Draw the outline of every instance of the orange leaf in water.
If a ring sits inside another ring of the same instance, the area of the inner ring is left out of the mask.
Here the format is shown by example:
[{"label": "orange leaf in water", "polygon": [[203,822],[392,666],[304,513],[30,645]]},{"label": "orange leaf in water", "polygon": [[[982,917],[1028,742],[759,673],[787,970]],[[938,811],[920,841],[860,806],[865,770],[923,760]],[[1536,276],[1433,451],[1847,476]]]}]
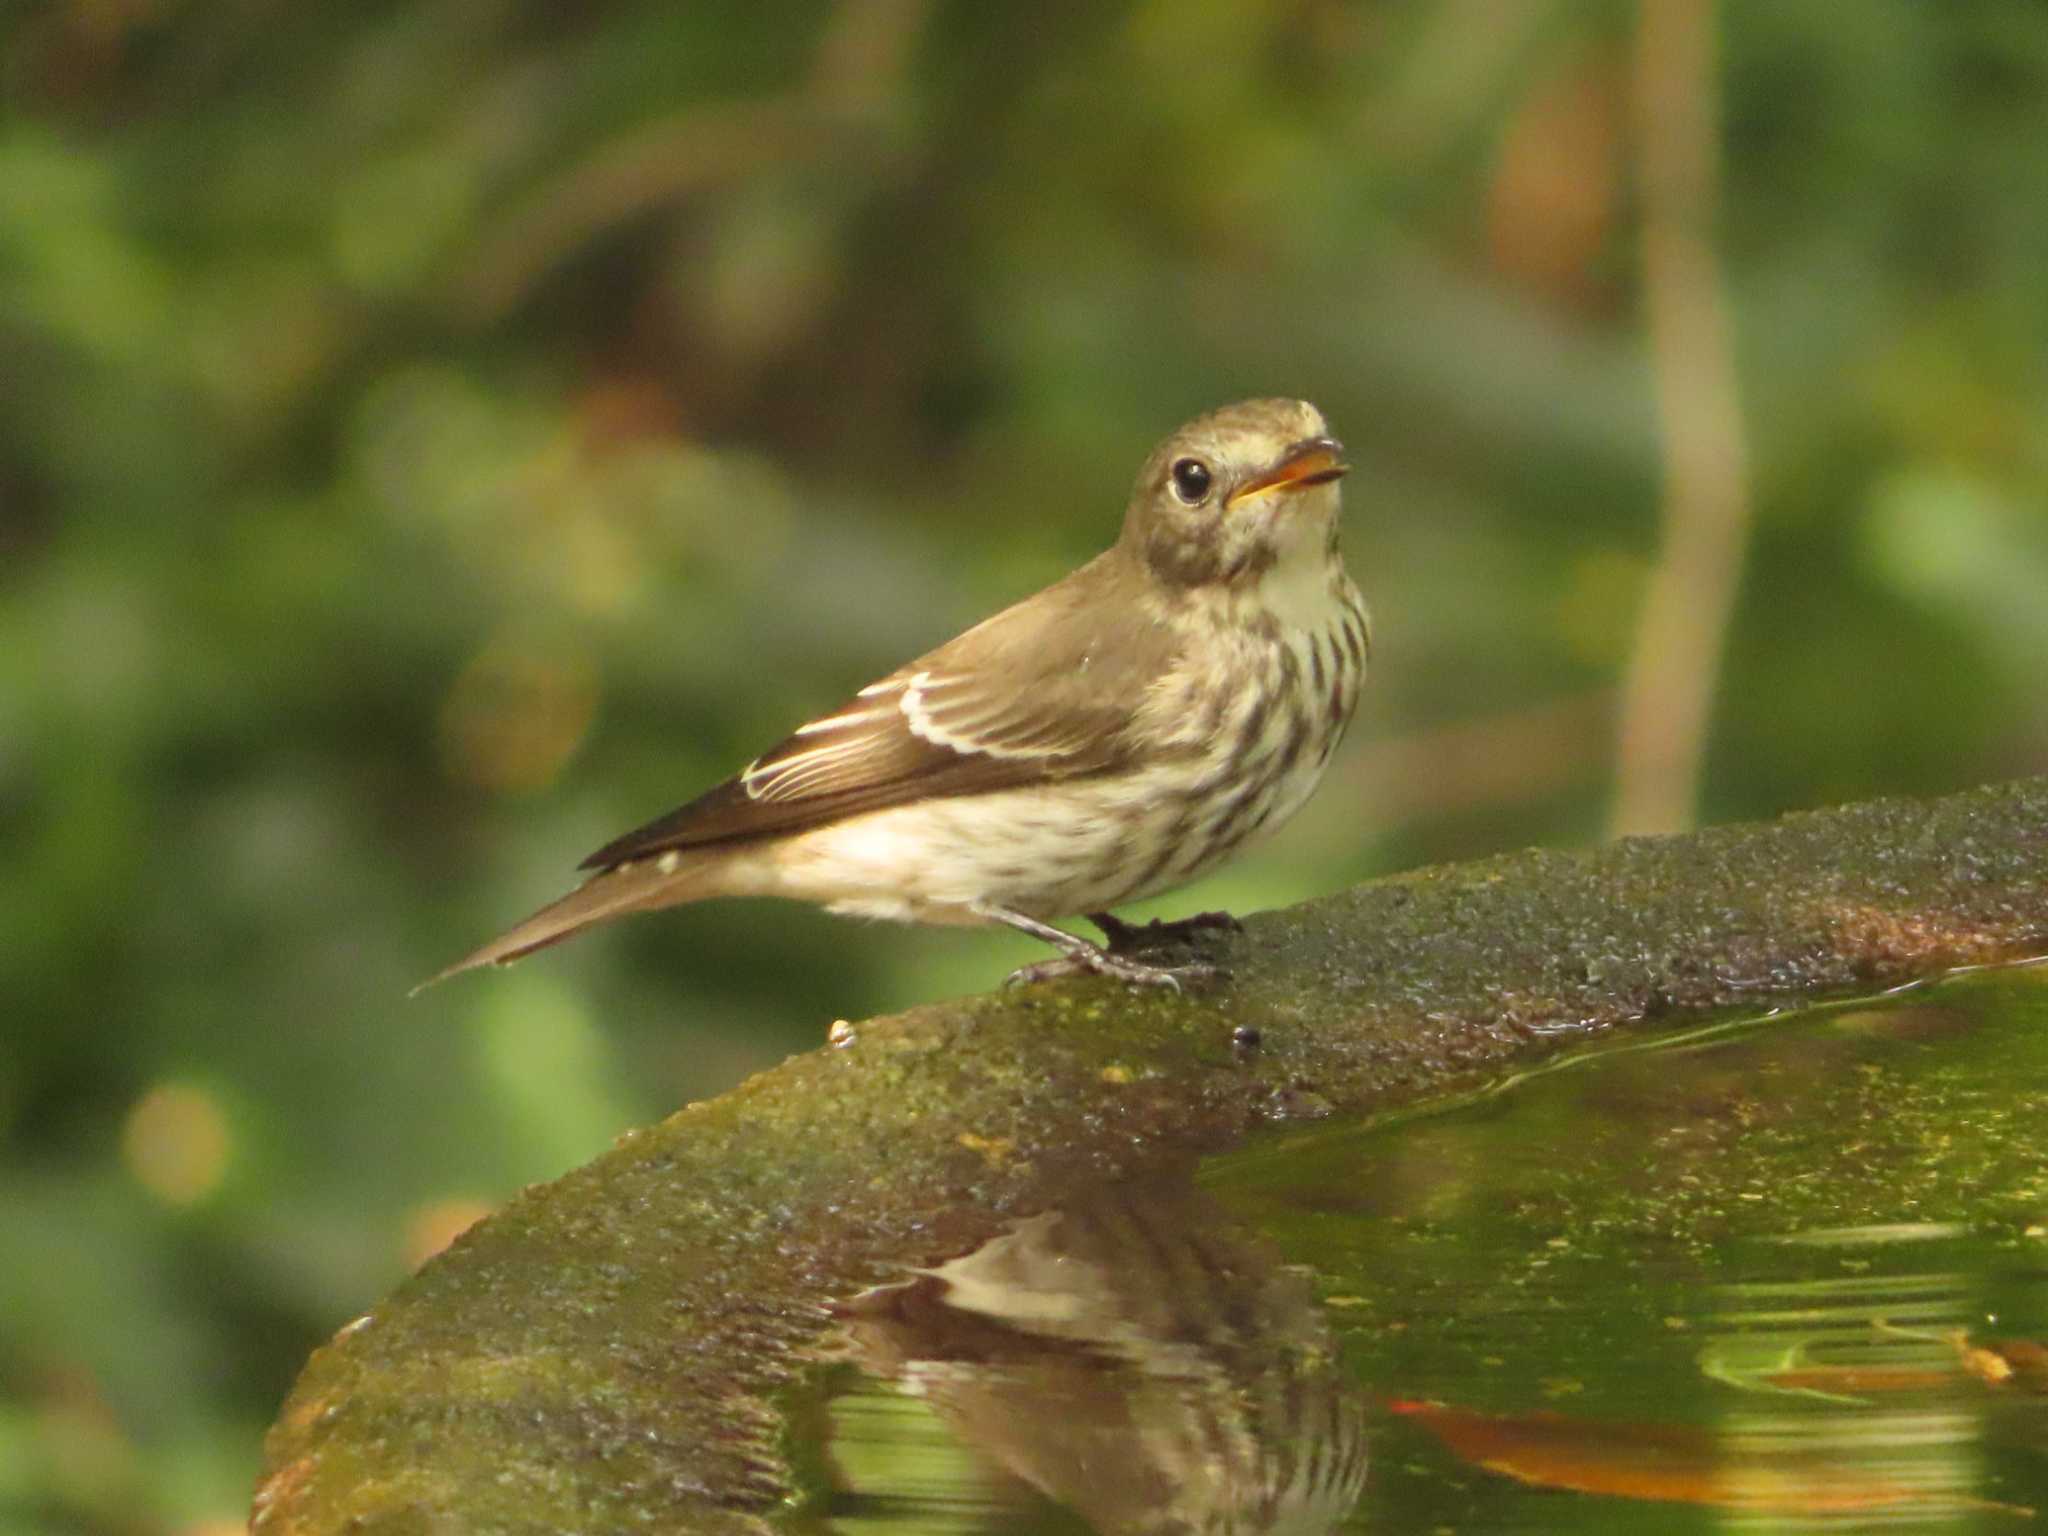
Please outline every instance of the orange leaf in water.
[{"label": "orange leaf in water", "polygon": [[1964,1369],[1991,1385],[2019,1387],[2034,1392],[2048,1392],[2048,1347],[2029,1339],[1993,1339],[1974,1344],[1959,1331],[1950,1337]]},{"label": "orange leaf in water", "polygon": [[1633,1499],[1693,1504],[1757,1512],[1819,1514],[1864,1510],[1911,1503],[2007,1509],[1973,1500],[1934,1495],[1869,1476],[1863,1469],[1797,1454],[1739,1456],[1708,1431],[1687,1426],[1601,1423],[1550,1413],[1498,1417],[1413,1399],[1389,1402],[1390,1409],[1423,1425],[1467,1462],[1534,1486]]}]

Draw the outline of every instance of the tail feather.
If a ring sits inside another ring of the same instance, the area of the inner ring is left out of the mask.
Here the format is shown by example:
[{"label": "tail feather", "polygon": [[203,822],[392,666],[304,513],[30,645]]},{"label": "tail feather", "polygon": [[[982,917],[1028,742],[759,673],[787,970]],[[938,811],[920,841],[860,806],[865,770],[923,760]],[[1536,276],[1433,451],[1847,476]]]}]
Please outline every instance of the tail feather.
[{"label": "tail feather", "polygon": [[595,924],[625,915],[685,903],[715,894],[708,865],[698,862],[663,868],[664,860],[654,859],[620,865],[595,875],[573,891],[536,911],[525,920],[412,989],[411,996],[465,971],[486,966],[505,966],[527,955],[567,939]]}]

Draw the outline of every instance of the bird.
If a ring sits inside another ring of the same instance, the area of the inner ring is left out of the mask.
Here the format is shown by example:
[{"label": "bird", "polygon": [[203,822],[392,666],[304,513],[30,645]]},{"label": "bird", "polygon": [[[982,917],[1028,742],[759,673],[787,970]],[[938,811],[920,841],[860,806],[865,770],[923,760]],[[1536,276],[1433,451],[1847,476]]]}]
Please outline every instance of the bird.
[{"label": "bird", "polygon": [[[1321,411],[1302,399],[1245,400],[1196,417],[1167,436],[1142,464],[1115,544],[1068,575],[872,683],[686,804],[608,843],[584,860],[585,882],[423,983],[513,961],[614,918],[717,897],[794,897],[852,917],[938,924],[1005,925],[1051,944],[1058,955],[1013,972],[1013,984],[1091,973],[1133,985],[1178,989],[1219,974],[1210,964],[1156,964],[1161,945],[1236,920],[1220,912],[1142,928],[1115,918],[1111,908],[1184,885],[1295,814],[1315,790],[1353,714],[1372,648],[1369,612],[1341,557],[1339,482],[1350,468]],[[1083,914],[1105,934],[1103,944],[1054,925]]]}]

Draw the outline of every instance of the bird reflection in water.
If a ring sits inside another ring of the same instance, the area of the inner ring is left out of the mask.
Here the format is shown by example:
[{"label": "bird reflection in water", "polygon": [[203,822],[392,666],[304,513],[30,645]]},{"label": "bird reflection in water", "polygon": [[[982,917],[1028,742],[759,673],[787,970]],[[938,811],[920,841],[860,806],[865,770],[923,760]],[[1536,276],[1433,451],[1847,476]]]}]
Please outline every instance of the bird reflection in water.
[{"label": "bird reflection in water", "polygon": [[1211,1199],[1185,1183],[1114,1190],[1029,1218],[970,1253],[837,1306],[859,1363],[924,1400],[960,1442],[1105,1533],[1320,1533],[1332,1529],[1358,1502],[1366,1474],[1365,1404],[1343,1375],[1307,1273],[1284,1266],[1266,1241],[1232,1224]]}]

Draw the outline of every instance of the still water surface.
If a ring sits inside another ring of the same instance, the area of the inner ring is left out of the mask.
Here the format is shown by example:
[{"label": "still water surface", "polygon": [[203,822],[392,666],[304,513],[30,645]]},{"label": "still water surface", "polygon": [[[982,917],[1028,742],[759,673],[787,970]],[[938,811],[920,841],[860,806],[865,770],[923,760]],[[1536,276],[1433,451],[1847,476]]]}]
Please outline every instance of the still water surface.
[{"label": "still water surface", "polygon": [[850,1533],[1976,1531],[2047,1530],[2048,1418],[2048,968],[1977,975],[1880,1001],[1732,1025],[1556,1064],[1452,1109],[1292,1131],[1168,1181],[1094,1191],[947,1265],[846,1301],[842,1343],[797,1448],[825,1491],[791,1529]]}]

